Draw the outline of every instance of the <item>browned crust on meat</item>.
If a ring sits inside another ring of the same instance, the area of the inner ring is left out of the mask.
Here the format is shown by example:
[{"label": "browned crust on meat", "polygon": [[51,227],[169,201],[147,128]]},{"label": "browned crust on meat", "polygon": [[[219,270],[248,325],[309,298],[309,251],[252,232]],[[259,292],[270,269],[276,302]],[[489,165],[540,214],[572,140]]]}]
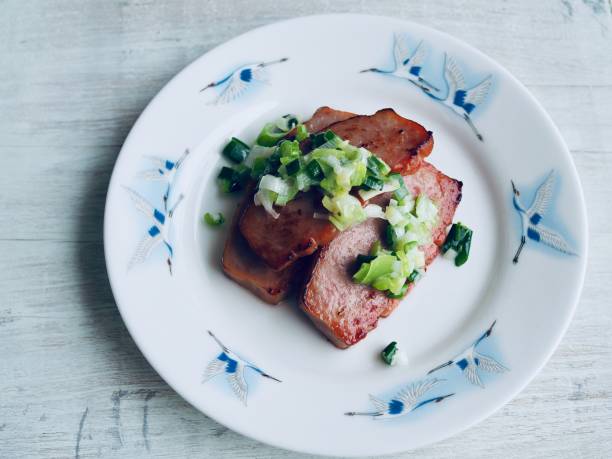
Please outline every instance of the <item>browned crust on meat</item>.
[{"label": "browned crust on meat", "polygon": [[248,193],[239,206],[235,213],[229,233],[225,243],[222,259],[222,265],[225,274],[236,282],[254,293],[264,301],[271,304],[277,304],[293,291],[304,267],[304,263],[296,263],[284,271],[276,272],[266,265],[250,248],[238,228],[238,223],[242,213],[248,203],[251,193]]}]

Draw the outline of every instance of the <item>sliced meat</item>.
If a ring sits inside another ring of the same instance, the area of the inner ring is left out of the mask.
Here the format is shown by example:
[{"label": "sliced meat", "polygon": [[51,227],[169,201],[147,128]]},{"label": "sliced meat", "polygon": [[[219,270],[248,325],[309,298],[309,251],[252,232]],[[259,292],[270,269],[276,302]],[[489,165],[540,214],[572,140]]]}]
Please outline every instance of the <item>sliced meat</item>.
[{"label": "sliced meat", "polygon": [[339,348],[349,347],[364,338],[376,325],[379,317],[385,312],[389,313],[397,305],[398,300],[390,299],[384,293],[353,282],[352,275],[356,269],[356,257],[360,254],[368,253],[372,245],[383,237],[385,226],[384,220],[370,219],[339,234],[337,238],[314,255],[314,264],[300,299],[300,306],[322,333]]},{"label": "sliced meat", "polygon": [[[262,261],[251,249],[239,229],[239,221],[244,211],[252,201],[252,191],[248,190],[245,197],[235,214],[229,234],[225,244],[222,262],[225,274],[254,293],[268,303],[277,304],[289,294],[295,286],[296,282],[301,280],[301,273],[305,266],[305,260],[296,263],[281,271],[275,271]],[[333,123],[354,116],[354,114],[335,110],[328,107],[321,107],[316,111],[311,119],[305,123],[310,131],[314,131]],[[328,225],[334,231],[333,225]]]},{"label": "sliced meat", "polygon": [[[398,300],[390,299],[383,292],[352,282],[352,275],[357,267],[355,262],[357,255],[368,253],[374,241],[383,239],[383,231],[387,223],[381,220],[371,219],[363,223],[341,233],[330,243],[313,256],[312,267],[299,298],[300,306],[322,333],[339,348],[346,348],[358,342],[377,326],[378,319],[389,315],[398,304]],[[445,238],[447,226],[451,223],[456,208],[461,198],[461,182],[448,177],[428,163],[423,162],[413,175],[404,178],[408,188],[415,194],[426,193],[439,207],[439,223],[433,234],[434,242],[425,248],[427,266],[435,259]]]},{"label": "sliced meat", "polygon": [[[316,192],[303,194],[283,207],[276,209],[281,216],[275,220],[262,207],[251,204],[245,211],[240,222],[240,230],[250,246],[269,266],[276,270],[284,269],[299,258],[309,255],[333,239],[337,233],[335,227],[326,220],[313,220],[313,210],[319,206],[321,198]],[[383,109],[370,116],[354,116],[321,129],[330,129],[342,138],[354,145],[367,148],[386,162],[396,171],[406,174],[417,168],[422,158],[429,154],[433,146],[433,135],[419,124],[398,115],[391,109]],[[326,120],[351,115],[346,112],[340,112],[324,107],[316,111],[311,122],[313,126],[320,127],[323,123],[315,120]]]},{"label": "sliced meat", "polygon": [[311,254],[321,246],[327,244],[335,237],[338,229],[326,219],[314,219],[314,212],[325,213],[325,209],[321,205],[321,194],[315,190],[305,193],[301,193],[279,211],[279,216],[276,220],[270,216],[263,207],[250,204],[245,210],[240,221],[240,229],[252,250],[257,254],[274,270],[283,270],[300,258]]},{"label": "sliced meat", "polygon": [[400,116],[393,110],[389,108],[380,110],[373,115],[365,115],[355,116],[327,127],[344,140],[348,140],[350,144],[367,149],[381,158],[395,171],[404,175],[410,173],[418,167],[419,159],[427,157],[433,149],[433,134],[418,123]]},{"label": "sliced meat", "polygon": [[[309,133],[316,133],[324,129],[330,125],[347,119],[356,116],[354,113],[337,110],[324,106],[317,109],[309,120],[305,121],[304,124]],[[293,139],[297,128],[293,128],[285,137],[289,139]]]},{"label": "sliced meat", "polygon": [[277,304],[289,294],[295,286],[304,267],[303,261],[294,264],[285,270],[278,272],[273,270],[257,256],[253,252],[240,232],[238,225],[241,213],[248,203],[251,195],[247,194],[243,202],[236,211],[224,249],[222,261],[223,269],[227,276],[254,293],[263,300],[271,304]]},{"label": "sliced meat", "polygon": [[315,133],[324,129],[333,124],[357,116],[353,113],[333,109],[324,105],[316,110],[310,120],[303,122],[309,133]]}]

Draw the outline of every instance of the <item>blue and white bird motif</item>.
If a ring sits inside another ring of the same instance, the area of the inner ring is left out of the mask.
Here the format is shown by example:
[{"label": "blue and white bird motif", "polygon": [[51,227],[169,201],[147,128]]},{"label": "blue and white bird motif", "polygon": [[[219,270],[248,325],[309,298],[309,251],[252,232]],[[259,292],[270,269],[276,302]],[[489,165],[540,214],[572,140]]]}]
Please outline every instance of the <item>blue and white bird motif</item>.
[{"label": "blue and white bird motif", "polygon": [[128,271],[136,265],[144,262],[156,247],[163,244],[167,250],[168,254],[166,261],[171,275],[172,273],[172,267],[173,249],[169,239],[169,229],[172,218],[176,209],[184,197],[181,193],[173,207],[166,211],[158,209],[152,205],[144,198],[135,191],[127,187],[124,187],[138,210],[148,217],[151,221],[151,225],[146,234],[137,246],[135,251],[128,264]]},{"label": "blue and white bird motif", "polygon": [[244,373],[247,368],[249,368],[257,373],[261,376],[279,382],[280,380],[268,374],[253,364],[241,358],[224,345],[211,331],[208,331],[209,335],[216,341],[222,351],[217,357],[210,362],[206,368],[203,376],[202,383],[206,382],[217,375],[224,374],[234,394],[247,406],[248,386],[245,379]]},{"label": "blue and white bird motif", "polygon": [[271,65],[286,62],[289,58],[283,58],[272,61],[249,64],[241,66],[224,76],[220,79],[212,82],[199,91],[203,92],[210,88],[223,86],[221,93],[211,102],[216,105],[221,104],[226,104],[232,102],[245,93],[245,92],[255,81],[265,81],[265,68]]},{"label": "blue and white bird motif", "polygon": [[490,327],[469,347],[464,351],[451,360],[429,371],[428,375],[443,368],[454,364],[461,370],[463,374],[470,383],[484,388],[484,385],[478,373],[478,369],[491,373],[502,373],[508,371],[508,369],[490,356],[486,356],[476,351],[476,349],[481,342],[490,336],[497,321],[494,321]]},{"label": "blue and white bird motif", "polygon": [[369,68],[363,70],[359,73],[372,72],[395,76],[395,77],[407,80],[423,90],[427,92],[431,89],[438,90],[435,86],[420,76],[426,56],[426,51],[422,41],[418,44],[416,48],[411,52],[406,42],[405,38],[395,33],[394,38],[393,56],[394,58],[394,67],[390,69]]},{"label": "blue and white bird motif", "polygon": [[568,255],[576,255],[562,236],[556,232],[542,225],[541,221],[545,213],[549,206],[552,196],[555,181],[554,170],[552,170],[537,190],[531,206],[527,209],[523,206],[519,198],[520,193],[512,180],[513,202],[514,207],[521,217],[521,224],[522,228],[520,244],[513,259],[513,263],[518,263],[521,252],[528,238],[536,242],[539,242]]},{"label": "blue and white bird motif", "polygon": [[447,91],[444,97],[436,95],[428,90],[425,93],[451,110],[465,120],[479,140],[483,141],[483,137],[472,122],[471,115],[474,109],[479,105],[483,103],[487,96],[491,87],[493,77],[489,75],[469,89],[462,73],[454,59],[445,53],[444,74],[444,79]]},{"label": "blue and white bird motif", "polygon": [[155,163],[156,167],[152,169],[146,170],[140,173],[139,177],[146,180],[157,181],[162,181],[166,183],[166,189],[163,195],[164,210],[168,211],[168,202],[174,183],[177,172],[190,152],[187,148],[178,160],[174,161],[153,156],[146,156],[146,158]]},{"label": "blue and white bird motif", "polygon": [[370,394],[370,399],[376,410],[369,412],[348,412],[344,415],[351,416],[371,416],[375,419],[396,418],[412,412],[419,408],[431,403],[438,403],[445,399],[454,395],[453,393],[426,399],[423,399],[423,396],[442,381],[441,379],[433,378],[415,383],[403,389],[394,397],[388,401],[382,400]]}]

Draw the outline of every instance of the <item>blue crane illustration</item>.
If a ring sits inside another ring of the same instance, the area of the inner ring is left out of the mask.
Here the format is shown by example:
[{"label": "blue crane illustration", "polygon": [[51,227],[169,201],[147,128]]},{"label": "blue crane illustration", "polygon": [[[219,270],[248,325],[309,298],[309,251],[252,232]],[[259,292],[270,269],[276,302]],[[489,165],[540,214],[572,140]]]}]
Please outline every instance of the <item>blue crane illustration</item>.
[{"label": "blue crane illustration", "polygon": [[513,259],[513,263],[518,263],[521,252],[528,238],[536,242],[539,242],[568,255],[577,255],[561,235],[551,229],[544,226],[541,222],[549,206],[552,197],[555,180],[554,170],[552,170],[540,185],[537,190],[530,208],[525,208],[519,198],[520,193],[513,181],[511,181],[513,192],[513,204],[521,219],[521,224],[522,228],[520,244]]},{"label": "blue crane illustration", "polygon": [[203,92],[210,88],[217,87],[223,87],[221,93],[214,99],[213,104],[226,104],[235,100],[239,97],[256,81],[264,81],[265,77],[265,68],[272,65],[286,62],[289,58],[283,58],[273,61],[254,63],[241,66],[224,76],[220,79],[212,82],[199,91]]},{"label": "blue crane illustration", "polygon": [[491,373],[502,373],[508,371],[508,369],[490,356],[486,356],[476,351],[476,349],[481,342],[490,336],[497,321],[494,321],[490,327],[468,348],[454,358],[445,363],[434,368],[427,373],[430,374],[453,364],[458,367],[469,382],[484,389],[484,385],[478,373],[478,369]]},{"label": "blue crane illustration", "polygon": [[209,334],[221,348],[221,353],[209,363],[205,370],[202,383],[206,382],[217,375],[224,374],[234,394],[246,405],[247,403],[248,387],[244,375],[245,369],[251,369],[263,377],[279,382],[281,381],[265,372],[250,362],[238,356],[226,346],[209,330]]},{"label": "blue crane illustration", "polygon": [[135,191],[127,187],[124,187],[138,210],[148,217],[151,221],[151,225],[145,235],[137,246],[135,251],[128,264],[128,271],[136,265],[144,262],[156,247],[163,244],[167,248],[168,255],[166,261],[171,275],[172,273],[172,267],[173,249],[169,239],[169,229],[172,218],[176,209],[183,199],[184,196],[181,194],[172,208],[167,211],[158,209],[153,206],[144,198]]},{"label": "blue crane illustration", "polygon": [[394,418],[403,416],[431,403],[438,403],[445,399],[454,395],[453,393],[426,399],[422,397],[434,387],[444,380],[433,378],[415,383],[403,389],[389,401],[382,400],[370,394],[370,399],[375,408],[372,412],[348,412],[344,415],[351,416],[370,416],[376,419]]},{"label": "blue crane illustration", "polygon": [[434,94],[428,90],[425,93],[451,110],[465,120],[479,140],[483,141],[483,137],[474,124],[471,118],[472,113],[486,98],[492,85],[492,78],[491,74],[472,87],[468,88],[462,73],[454,59],[445,53],[444,70],[444,79],[447,90],[446,95],[442,97]]},{"label": "blue crane illustration", "polygon": [[416,48],[411,52],[406,42],[405,38],[395,33],[393,50],[394,64],[392,69],[369,68],[363,70],[359,73],[372,72],[389,75],[409,81],[426,92],[430,91],[431,89],[438,90],[435,86],[420,76],[420,74],[426,55],[426,51],[422,41],[418,44]]}]

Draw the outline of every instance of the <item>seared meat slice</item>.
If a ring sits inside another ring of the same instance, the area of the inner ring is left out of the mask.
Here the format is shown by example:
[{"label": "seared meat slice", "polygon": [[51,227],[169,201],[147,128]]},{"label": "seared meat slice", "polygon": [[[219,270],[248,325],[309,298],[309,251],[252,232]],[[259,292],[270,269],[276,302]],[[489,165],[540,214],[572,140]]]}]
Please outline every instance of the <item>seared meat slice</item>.
[{"label": "seared meat slice", "polygon": [[313,268],[306,282],[304,290],[299,299],[301,307],[321,332],[326,335],[331,342],[340,348],[346,348],[364,338],[371,329],[375,328],[379,317],[387,310],[392,311],[399,301],[387,297],[385,293],[352,282],[352,274],[357,270],[356,257],[360,254],[368,253],[372,245],[384,236],[385,221],[376,219],[370,219],[362,223],[342,232],[328,245],[322,248],[314,257]]},{"label": "seared meat slice", "polygon": [[355,114],[348,112],[336,110],[326,106],[322,106],[316,110],[310,120],[303,122],[309,133],[315,133],[320,131],[333,124],[356,116]]},{"label": "seared meat slice", "polygon": [[373,115],[365,115],[355,116],[327,127],[334,133],[354,146],[366,148],[381,158],[395,171],[405,175],[418,167],[419,159],[424,158],[431,153],[433,146],[433,137],[431,132],[426,130],[422,125],[398,115],[394,110],[389,108],[380,110]]},{"label": "seared meat slice", "polygon": [[[277,304],[289,294],[295,285],[296,281],[300,281],[300,273],[304,270],[305,260],[293,264],[286,269],[277,272],[273,270],[252,251],[240,231],[238,224],[243,213],[247,206],[252,203],[252,190],[247,190],[246,195],[234,216],[231,228],[225,244],[222,262],[224,271],[226,275],[253,292],[267,303]],[[309,131],[313,132],[333,123],[355,115],[347,112],[337,111],[327,107],[321,107],[316,111],[311,119],[305,123]],[[334,230],[333,225],[328,225]],[[311,204],[315,201],[311,199]]]},{"label": "seared meat slice", "polygon": [[[240,229],[251,248],[271,267],[276,270],[284,269],[300,257],[309,255],[333,239],[338,232],[332,224],[324,220],[314,220],[313,212],[320,204],[320,195],[314,192],[303,194],[283,207],[276,209],[281,216],[276,220],[260,206],[252,204],[247,207],[240,221]],[[433,138],[430,132],[416,122],[400,117],[391,109],[383,109],[370,116],[354,116],[326,127],[355,146],[365,147],[383,159],[393,170],[406,174],[417,168],[422,158],[429,154],[433,146]],[[329,120],[335,116],[350,115],[345,112],[337,112],[333,117],[329,108],[320,108],[315,115]],[[322,123],[312,122],[313,126],[322,127]],[[308,203],[308,199],[317,201]]]},{"label": "seared meat slice", "polygon": [[283,270],[300,258],[311,254],[321,246],[327,244],[335,237],[338,229],[326,219],[318,219],[313,216],[315,212],[323,213],[327,211],[321,205],[321,194],[314,189],[306,193],[301,193],[279,211],[279,216],[276,220],[268,214],[263,207],[250,204],[245,210],[240,221],[240,229],[252,250],[257,254],[274,270]]},{"label": "seared meat slice", "polygon": [[247,195],[235,213],[230,231],[225,244],[222,261],[223,269],[226,275],[253,292],[263,300],[271,304],[277,304],[290,293],[299,279],[304,267],[304,259],[279,272],[273,270],[257,256],[253,252],[240,232],[238,225],[241,213],[252,198],[251,193]]},{"label": "seared meat slice", "polygon": [[[382,292],[353,282],[352,275],[357,268],[356,263],[356,255],[368,253],[374,242],[382,239],[386,221],[371,219],[339,234],[334,240],[313,256],[312,269],[307,278],[299,299],[301,307],[319,329],[339,348],[346,348],[358,342],[377,326],[378,318],[388,316],[398,304],[398,300],[390,299]],[[445,238],[447,226],[451,223],[456,208],[461,198],[461,182],[448,177],[429,164],[423,161],[417,171],[412,175],[403,178],[407,186],[414,194],[426,193],[439,207],[439,223],[433,233],[433,242],[425,248],[427,266],[435,259]]]}]

